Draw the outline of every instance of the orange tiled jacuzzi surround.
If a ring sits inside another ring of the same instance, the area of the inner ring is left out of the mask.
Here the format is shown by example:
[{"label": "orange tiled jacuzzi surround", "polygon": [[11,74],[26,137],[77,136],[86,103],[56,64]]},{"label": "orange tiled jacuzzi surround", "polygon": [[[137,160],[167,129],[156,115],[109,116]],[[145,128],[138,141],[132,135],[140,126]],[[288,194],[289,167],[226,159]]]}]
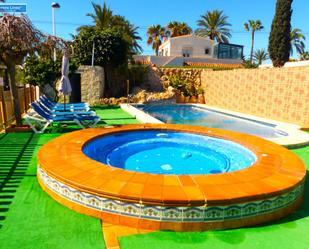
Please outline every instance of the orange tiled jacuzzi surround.
[{"label": "orange tiled jacuzzi surround", "polygon": [[[163,220],[165,213],[174,208],[173,212],[184,214],[190,207],[193,213],[200,212],[204,213],[211,208],[217,208],[226,214],[220,208],[231,208],[236,205],[241,213],[240,218],[236,215],[240,227],[248,217],[244,217],[245,207],[261,205],[267,202],[272,203],[278,200],[280,208],[275,209],[269,208],[268,212],[262,212],[262,206],[257,208],[261,211],[251,217],[254,225],[257,220],[265,221],[266,215],[273,218],[287,212],[299,204],[302,197],[304,179],[306,174],[306,170],[301,160],[287,149],[275,144],[253,136],[222,130],[181,125],[169,125],[165,124],[149,125],[129,125],[110,129],[102,128],[89,129],[70,133],[55,139],[43,146],[38,154],[38,175],[41,185],[56,199],[67,199],[69,207],[83,213],[87,213],[98,217],[109,216],[119,216],[119,219],[110,219],[121,223],[126,218],[141,219],[141,214],[130,217],[130,213],[127,208],[135,210],[144,209],[136,212],[146,212],[148,207],[153,212],[157,207],[161,215],[160,221],[153,221],[167,224],[178,220],[169,219]],[[82,148],[85,143],[95,137],[114,132],[134,131],[140,129],[152,129],[173,130],[203,134],[231,140],[246,147],[256,154],[257,160],[251,167],[236,172],[212,175],[167,175],[147,174],[138,172],[128,171],[102,164],[89,158],[82,152]],[[97,208],[102,212],[86,211],[96,205],[101,205],[110,205],[109,213],[103,208]],[[194,222],[208,221],[205,217],[193,219],[182,217],[181,222]],[[88,206],[84,201],[91,195],[98,199]],[[152,222],[152,217],[145,216],[144,222]],[[281,197],[288,202],[281,207],[280,202]],[[80,197],[76,197],[76,193],[80,193]],[[106,204],[105,200],[113,202]],[[116,210],[113,214],[113,204]],[[220,218],[213,221],[218,223]]]}]

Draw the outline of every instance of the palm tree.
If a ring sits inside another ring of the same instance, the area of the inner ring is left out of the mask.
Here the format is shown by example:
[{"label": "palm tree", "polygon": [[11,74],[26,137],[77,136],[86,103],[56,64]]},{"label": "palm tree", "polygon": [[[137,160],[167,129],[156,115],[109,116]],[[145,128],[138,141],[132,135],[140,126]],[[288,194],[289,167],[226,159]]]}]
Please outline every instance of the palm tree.
[{"label": "palm tree", "polygon": [[89,13],[86,15],[90,17],[93,19],[93,23],[94,21],[96,27],[101,28],[106,28],[110,27],[112,22],[113,14],[112,10],[108,7],[107,6],[105,1],[103,6],[101,6],[92,2],[93,10],[94,8],[94,13]]},{"label": "palm tree", "polygon": [[116,15],[111,18],[111,27],[123,33],[125,39],[127,40],[131,47],[132,53],[135,54],[139,53],[143,51],[142,47],[137,42],[143,39],[138,35],[138,27],[132,24],[122,16],[118,15]]},{"label": "palm tree", "polygon": [[309,52],[307,51],[305,51],[301,53],[300,56],[301,60],[309,60]]},{"label": "palm tree", "polygon": [[293,53],[293,47],[295,47],[296,51],[301,55],[304,51],[305,50],[305,46],[304,42],[306,38],[305,37],[302,33],[301,29],[297,28],[294,28],[291,32],[290,36],[291,38],[291,47],[290,54],[292,57]]},{"label": "palm tree", "polygon": [[253,21],[255,20],[248,20],[248,23],[246,23],[245,22],[244,27],[246,31],[250,31],[251,29],[252,45],[251,47],[250,60],[252,64],[253,58],[254,43],[255,31],[259,31],[263,29],[264,27],[263,28],[262,24],[260,20]]},{"label": "palm tree", "polygon": [[253,57],[254,59],[258,65],[261,65],[263,61],[268,60],[269,58],[269,56],[265,49],[258,49],[254,52]]},{"label": "palm tree", "polygon": [[[89,13],[86,15],[92,18],[96,28],[101,29],[105,29],[109,28],[114,29],[119,31],[123,34],[124,38],[129,44],[131,48],[131,53],[134,54],[142,52],[142,48],[137,42],[143,39],[138,35],[138,28],[132,24],[122,16],[118,15],[113,15],[112,10],[106,5],[105,1],[102,7],[98,4],[92,3],[93,8],[95,13]],[[84,28],[86,26],[83,26],[78,29]]]},{"label": "palm tree", "polygon": [[148,28],[147,33],[148,38],[147,43],[148,45],[152,45],[153,51],[154,49],[156,54],[158,57],[159,48],[162,43],[162,40],[165,36],[165,28],[160,25],[153,25]]},{"label": "palm tree", "polygon": [[167,36],[174,37],[185,35],[188,35],[192,33],[192,29],[184,22],[172,21],[173,22],[169,22],[166,28],[167,29],[166,34]]},{"label": "palm tree", "polygon": [[208,37],[212,40],[216,40],[218,42],[223,42],[228,43],[231,36],[230,29],[227,27],[231,26],[231,24],[227,22],[227,16],[223,14],[223,11],[215,10],[213,11],[207,11],[205,15],[202,15],[200,20],[197,21],[197,25],[201,27],[196,30],[196,34],[200,36],[207,37]]}]

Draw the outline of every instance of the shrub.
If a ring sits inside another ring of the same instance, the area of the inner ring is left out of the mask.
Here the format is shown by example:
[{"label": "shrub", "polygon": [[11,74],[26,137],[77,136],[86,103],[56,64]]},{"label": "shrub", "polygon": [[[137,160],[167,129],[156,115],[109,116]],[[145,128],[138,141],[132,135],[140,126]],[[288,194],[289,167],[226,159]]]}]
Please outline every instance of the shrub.
[{"label": "shrub", "polygon": [[92,61],[92,57],[93,41],[95,44],[94,57],[95,59],[94,64],[104,67],[108,65],[115,66],[119,66],[127,63],[130,53],[129,45],[125,39],[124,41],[123,35],[117,31],[112,30],[108,29],[101,30],[89,27],[85,28],[82,28],[79,33],[75,38],[73,44],[74,53],[74,57],[79,64],[86,65],[91,65]]},{"label": "shrub", "polygon": [[[54,89],[54,92],[56,92],[55,86],[56,80],[61,78],[61,64],[62,62],[61,57],[56,57],[59,58],[55,61],[49,58],[39,58],[33,55],[28,57],[24,65],[22,72],[22,79],[23,83],[39,86],[42,91],[47,84]],[[74,73],[78,69],[78,65],[75,61],[71,59],[70,62],[70,74]]]},{"label": "shrub", "polygon": [[194,82],[191,81],[184,76],[176,74],[175,75],[171,75],[169,78],[170,86],[171,86],[179,92],[181,93],[185,96],[196,96],[200,94],[203,94],[203,89]]},{"label": "shrub", "polygon": [[249,69],[251,69],[258,68],[258,64],[257,64],[253,62],[251,62],[250,58],[249,60],[245,59],[244,59],[242,64],[244,68]]}]

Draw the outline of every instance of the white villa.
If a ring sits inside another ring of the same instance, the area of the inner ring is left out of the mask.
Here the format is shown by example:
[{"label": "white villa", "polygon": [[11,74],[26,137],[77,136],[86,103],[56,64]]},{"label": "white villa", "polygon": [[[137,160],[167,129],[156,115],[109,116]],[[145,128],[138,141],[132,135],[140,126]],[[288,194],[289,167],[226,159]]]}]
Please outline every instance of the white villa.
[{"label": "white villa", "polygon": [[203,63],[226,64],[240,64],[242,61],[243,50],[243,46],[234,44],[216,43],[208,38],[204,37],[197,36],[193,34],[191,35],[187,35],[175,37],[169,39],[164,42],[159,48],[159,56],[134,56],[135,61],[141,61],[146,62],[160,66],[181,66],[188,62],[193,63]]},{"label": "white villa", "polygon": [[164,56],[173,56],[194,57],[199,57],[212,58],[213,49],[214,43],[215,42],[209,39],[210,38],[196,36],[194,35],[183,35],[185,36],[180,36],[172,38],[169,39],[162,44],[159,48],[159,55]]}]

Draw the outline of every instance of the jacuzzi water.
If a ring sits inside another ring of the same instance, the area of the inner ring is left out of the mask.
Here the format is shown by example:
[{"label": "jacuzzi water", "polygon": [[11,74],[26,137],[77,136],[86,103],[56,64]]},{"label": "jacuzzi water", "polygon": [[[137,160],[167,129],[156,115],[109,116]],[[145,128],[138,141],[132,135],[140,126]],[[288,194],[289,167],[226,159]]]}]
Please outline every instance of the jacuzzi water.
[{"label": "jacuzzi water", "polygon": [[181,124],[185,124],[201,126],[205,126],[213,128],[218,128],[241,132],[254,135],[259,136],[263,138],[276,138],[283,137],[288,135],[287,133],[282,131],[275,128],[275,125],[270,124],[240,117],[216,111],[210,110],[205,108],[192,105],[184,105],[179,104],[175,105],[136,105],[135,107],[166,123]]},{"label": "jacuzzi water", "polygon": [[145,131],[140,131],[120,132],[95,138],[84,145],[83,152],[90,158],[105,164],[128,170],[147,173],[164,174],[175,174],[179,175],[192,174],[213,174],[236,171],[251,166],[256,160],[255,154],[246,148],[234,142],[203,135],[181,132],[154,130],[149,130]]}]

